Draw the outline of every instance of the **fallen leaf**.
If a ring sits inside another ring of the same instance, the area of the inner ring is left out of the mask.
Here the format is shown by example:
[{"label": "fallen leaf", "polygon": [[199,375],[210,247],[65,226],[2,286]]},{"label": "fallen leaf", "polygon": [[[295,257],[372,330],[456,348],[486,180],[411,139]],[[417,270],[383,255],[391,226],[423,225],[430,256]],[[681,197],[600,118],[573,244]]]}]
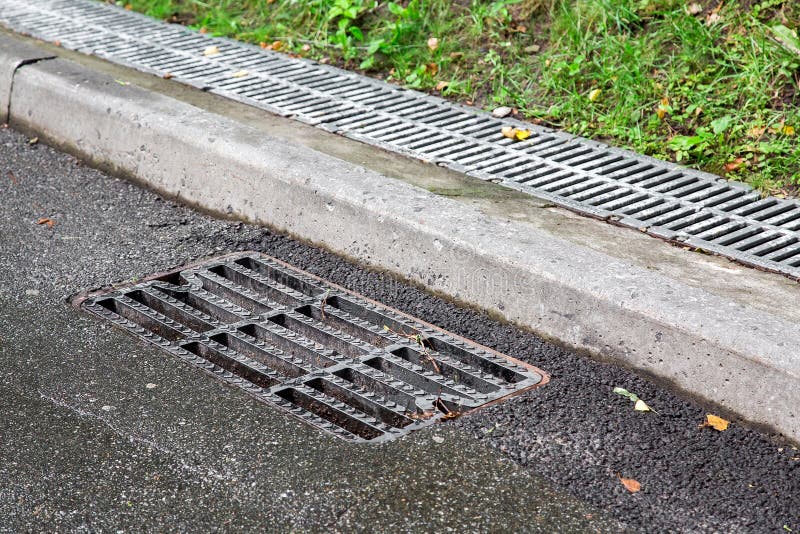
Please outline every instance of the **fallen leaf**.
[{"label": "fallen leaf", "polygon": [[126,4],[124,7],[124,9],[129,11],[133,9],[133,8],[132,4]]},{"label": "fallen leaf", "polygon": [[239,78],[247,76],[250,73],[246,70],[240,70],[231,74],[231,77],[235,78]]},{"label": "fallen leaf", "polygon": [[305,52],[307,52],[311,50],[311,46],[308,44],[304,44],[301,49]]},{"label": "fallen leaf", "polygon": [[619,387],[614,387],[613,392],[617,394],[625,397],[630,399],[631,401],[635,402],[639,400],[639,397],[635,394],[630,392],[623,388]]},{"label": "fallen leaf", "polygon": [[618,477],[625,488],[631,493],[635,493],[641,491],[641,484],[634,479],[623,478],[618,473]]},{"label": "fallen leaf", "polygon": [[57,47],[61,47],[61,41],[59,40],[57,40],[52,43]]},{"label": "fallen leaf", "polygon": [[41,217],[43,218],[39,218],[36,222],[37,225],[45,225],[49,228],[53,228],[54,227],[56,223],[55,221],[51,219],[46,217]]},{"label": "fallen leaf", "polygon": [[28,142],[29,145],[34,145],[38,143],[39,142],[39,138],[37,137],[32,137]]},{"label": "fallen leaf", "polygon": [[783,25],[776,25],[775,27],[771,28],[773,33],[778,41],[788,50],[793,53],[800,54],[800,40],[796,31]]},{"label": "fallen leaf", "polygon": [[171,73],[168,72],[163,75],[163,79],[167,79],[167,80],[172,78],[174,76]]},{"label": "fallen leaf", "polygon": [[501,118],[511,114],[512,110],[512,108],[506,106],[503,106],[496,108],[491,112],[494,117]]},{"label": "fallen leaf", "polygon": [[530,45],[524,48],[524,52],[531,54],[539,52],[542,48],[538,45],[534,44],[535,45]]},{"label": "fallen leaf", "polygon": [[763,135],[766,131],[767,128],[762,126],[754,126],[748,131],[747,135],[753,139],[757,139],[763,136]]},{"label": "fallen leaf", "polygon": [[427,45],[430,50],[431,51],[435,51],[439,46],[439,41],[436,37],[432,37],[428,39],[427,44]]},{"label": "fallen leaf", "polygon": [[782,129],[782,133],[787,136],[794,136],[795,134],[795,129],[793,126],[785,125]]},{"label": "fallen leaf", "polygon": [[666,115],[668,114],[669,110],[669,99],[666,97],[664,97],[659,104],[656,111],[658,118],[663,120]]},{"label": "fallen leaf", "polygon": [[736,158],[733,162],[727,163],[724,167],[727,172],[731,172],[736,170],[741,167],[745,160],[744,158],[740,157]]},{"label": "fallen leaf", "polygon": [[721,432],[727,430],[729,426],[730,422],[720,417],[710,414],[706,414],[706,420],[703,424],[699,425],[699,428],[708,427],[714,428],[716,430]]},{"label": "fallen leaf", "polygon": [[515,129],[514,136],[517,140],[521,141],[527,139],[531,136],[531,130],[527,129]]},{"label": "fallen leaf", "polygon": [[449,82],[445,81],[439,81],[435,87],[435,88],[437,91],[441,91],[445,89],[445,88],[449,86]]},{"label": "fallen leaf", "polygon": [[215,56],[220,54],[220,52],[217,46],[209,46],[204,49],[203,55],[207,57]]},{"label": "fallen leaf", "polygon": [[506,126],[501,128],[501,132],[504,137],[512,139],[515,137],[515,128],[514,128],[510,126]]},{"label": "fallen leaf", "polygon": [[208,30],[204,27],[201,27],[199,31],[200,34],[206,34]]},{"label": "fallen leaf", "polygon": [[703,11],[703,10],[702,6],[698,3],[694,3],[690,4],[687,8],[687,10],[688,14],[692,15],[696,15]]},{"label": "fallen leaf", "polygon": [[437,75],[439,69],[438,64],[434,63],[430,63],[426,65],[426,71],[432,76],[436,76],[436,73]]},{"label": "fallen leaf", "polygon": [[602,92],[601,89],[595,89],[590,92],[588,97],[591,102],[594,102],[598,100]]},{"label": "fallen leaf", "polygon": [[721,18],[719,14],[714,12],[711,12],[706,18],[706,25],[710,27],[711,26],[718,22]]},{"label": "fallen leaf", "polygon": [[634,408],[636,411],[640,411],[645,412],[652,411],[651,408],[642,400],[640,399],[635,402]]}]

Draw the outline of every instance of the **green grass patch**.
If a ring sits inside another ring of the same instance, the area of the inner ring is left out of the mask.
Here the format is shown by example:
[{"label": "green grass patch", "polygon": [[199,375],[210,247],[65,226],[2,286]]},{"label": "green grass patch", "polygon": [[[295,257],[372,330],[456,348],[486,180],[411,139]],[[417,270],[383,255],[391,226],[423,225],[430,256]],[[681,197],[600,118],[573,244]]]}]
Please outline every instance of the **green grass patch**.
[{"label": "green grass patch", "polygon": [[514,107],[523,118],[749,183],[767,193],[792,194],[800,184],[800,43],[795,29],[800,25],[800,3],[795,0],[684,1],[680,0],[412,0],[397,2],[366,0],[130,0],[120,3],[157,18],[187,24],[198,29],[362,71],[376,77],[490,109],[502,104]]}]

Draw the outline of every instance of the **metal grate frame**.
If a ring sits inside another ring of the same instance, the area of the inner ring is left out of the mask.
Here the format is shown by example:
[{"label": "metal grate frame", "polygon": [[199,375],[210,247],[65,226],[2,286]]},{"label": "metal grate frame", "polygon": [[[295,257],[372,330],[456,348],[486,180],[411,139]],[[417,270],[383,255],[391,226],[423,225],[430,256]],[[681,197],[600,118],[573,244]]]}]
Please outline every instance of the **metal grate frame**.
[{"label": "metal grate frame", "polygon": [[281,408],[304,421],[344,439],[357,442],[382,442],[545,383],[548,376],[542,371],[375,302],[259,253],[235,254],[156,277],[132,286],[79,297],[74,304],[250,393],[261,400]]}]

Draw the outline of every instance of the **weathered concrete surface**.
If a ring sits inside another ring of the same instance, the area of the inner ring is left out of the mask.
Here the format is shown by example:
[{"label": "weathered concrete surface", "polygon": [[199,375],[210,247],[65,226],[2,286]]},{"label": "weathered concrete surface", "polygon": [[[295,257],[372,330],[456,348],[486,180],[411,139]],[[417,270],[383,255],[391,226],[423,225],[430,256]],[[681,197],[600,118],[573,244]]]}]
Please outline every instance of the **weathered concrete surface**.
[{"label": "weathered concrete surface", "polygon": [[41,60],[54,57],[54,55],[38,47],[33,46],[25,42],[0,34],[0,122],[7,122],[13,78],[16,71],[20,66]]},{"label": "weathered concrete surface", "polygon": [[[739,267],[722,260],[673,249],[634,231],[613,228],[546,207],[542,202],[514,194],[493,196],[486,185],[428,186],[435,194],[407,182],[426,183],[400,164],[401,172],[378,173],[343,156],[332,141],[325,151],[287,136],[285,125],[274,134],[146,90],[58,59],[18,69],[11,104],[11,122],[17,127],[34,131],[51,142],[184,201],[217,212],[276,227],[378,267],[386,268],[458,299],[498,313],[537,332],[609,360],[638,368],[800,440],[800,381],[798,288],[792,281]],[[437,184],[450,183],[451,175],[432,169]]]}]

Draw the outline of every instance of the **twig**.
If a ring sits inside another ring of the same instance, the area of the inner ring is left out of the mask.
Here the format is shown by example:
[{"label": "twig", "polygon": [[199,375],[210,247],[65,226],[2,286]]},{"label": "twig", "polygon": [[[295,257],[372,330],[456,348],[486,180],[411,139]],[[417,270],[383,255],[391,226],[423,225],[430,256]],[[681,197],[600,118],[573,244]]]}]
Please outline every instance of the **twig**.
[{"label": "twig", "polygon": [[330,289],[327,289],[325,295],[324,295],[320,305],[320,310],[323,321],[326,320],[325,309],[325,308],[330,291]]}]

